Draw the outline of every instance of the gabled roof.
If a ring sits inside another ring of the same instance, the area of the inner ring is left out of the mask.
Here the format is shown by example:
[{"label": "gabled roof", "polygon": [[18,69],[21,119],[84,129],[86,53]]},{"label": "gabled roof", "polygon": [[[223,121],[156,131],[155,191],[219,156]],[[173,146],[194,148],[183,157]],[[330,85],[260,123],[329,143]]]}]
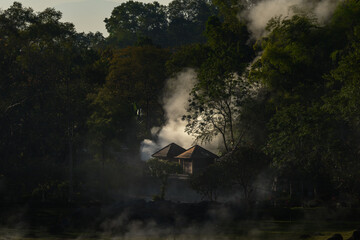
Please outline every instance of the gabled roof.
[{"label": "gabled roof", "polygon": [[172,158],[186,151],[185,149],[174,143],[171,143],[153,154],[150,156],[157,158]]},{"label": "gabled roof", "polygon": [[184,152],[175,157],[176,158],[186,159],[201,158],[218,158],[218,156],[203,148],[197,145],[195,145]]}]

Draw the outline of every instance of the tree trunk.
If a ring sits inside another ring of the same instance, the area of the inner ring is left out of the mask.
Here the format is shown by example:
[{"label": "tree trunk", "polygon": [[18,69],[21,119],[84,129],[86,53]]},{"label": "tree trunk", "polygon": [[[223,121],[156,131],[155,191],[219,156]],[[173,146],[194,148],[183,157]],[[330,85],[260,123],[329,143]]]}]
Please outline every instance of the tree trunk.
[{"label": "tree trunk", "polygon": [[160,195],[160,199],[163,200],[165,199],[165,195],[166,191],[168,178],[166,177],[165,177],[162,182],[161,190]]},{"label": "tree trunk", "polygon": [[69,156],[69,191],[68,202],[72,202],[73,194],[73,164],[72,145],[72,140],[70,135],[69,138],[68,146]]},{"label": "tree trunk", "polygon": [[149,114],[150,116],[149,105],[149,99],[147,99],[146,102],[146,132],[148,133],[150,130],[150,118]]},{"label": "tree trunk", "polygon": [[304,201],[304,184],[302,180],[301,183],[301,201]]},{"label": "tree trunk", "polygon": [[73,194],[73,156],[72,150],[73,130],[73,126],[71,120],[70,101],[70,94],[69,83],[69,79],[66,80],[67,101],[67,118],[68,138],[68,146],[69,170],[69,189],[68,202],[72,202]]},{"label": "tree trunk", "polygon": [[105,164],[105,143],[102,143],[101,151],[102,155],[102,158],[101,159],[103,172],[104,172]]}]

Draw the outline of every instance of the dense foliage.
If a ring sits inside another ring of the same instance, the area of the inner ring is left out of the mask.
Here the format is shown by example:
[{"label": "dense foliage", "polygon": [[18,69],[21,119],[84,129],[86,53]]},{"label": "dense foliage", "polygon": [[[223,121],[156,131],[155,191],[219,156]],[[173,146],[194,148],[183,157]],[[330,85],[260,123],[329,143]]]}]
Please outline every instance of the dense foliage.
[{"label": "dense foliage", "polygon": [[166,190],[168,183],[168,179],[171,174],[178,174],[182,173],[182,170],[181,165],[175,162],[172,162],[155,158],[150,158],[146,163],[146,170],[150,176],[154,177],[155,178],[160,181],[160,191],[159,195],[155,195],[153,199],[164,200],[165,198]]},{"label": "dense foliage", "polygon": [[[279,188],[288,193],[290,200],[315,198],[327,200],[343,195],[359,201],[360,185],[359,139],[360,126],[360,1],[347,0],[338,5],[328,22],[320,24],[314,16],[298,13],[291,17],[275,17],[268,22],[266,36],[254,41],[245,19],[239,19],[240,13],[253,5],[245,7],[232,1],[174,0],[167,7],[157,3],[125,2],[116,7],[105,21],[109,36],[105,38],[99,33],[77,33],[72,24],[61,22],[61,13],[51,9],[36,13],[16,2],[9,8],[0,12],[0,201],[39,200],[43,201],[104,200],[120,189],[124,192],[140,181],[144,168],[138,153],[141,140],[152,137],[151,129],[166,122],[162,99],[166,79],[186,68],[195,68],[197,80],[189,96],[189,106],[183,120],[187,121],[186,132],[194,136],[198,142],[205,143],[220,139],[220,160],[191,179],[192,187],[206,198],[214,200],[228,189],[240,189],[243,197],[251,204],[259,187],[259,176],[265,176],[276,183],[287,182],[267,190],[269,196]],[[170,174],[179,172],[178,166],[154,159],[146,163],[151,174],[162,181],[160,199],[164,198],[167,181]]]}]

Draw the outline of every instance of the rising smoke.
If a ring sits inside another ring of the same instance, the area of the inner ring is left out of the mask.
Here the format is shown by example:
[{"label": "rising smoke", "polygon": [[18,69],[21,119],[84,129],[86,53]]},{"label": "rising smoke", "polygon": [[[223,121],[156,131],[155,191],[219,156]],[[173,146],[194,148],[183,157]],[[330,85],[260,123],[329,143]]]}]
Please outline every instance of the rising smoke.
[{"label": "rising smoke", "polygon": [[[164,92],[162,101],[166,116],[166,124],[161,127],[154,127],[151,131],[154,140],[146,139],[141,143],[141,156],[142,160],[146,160],[150,158],[151,154],[160,148],[174,142],[185,148],[190,147],[194,142],[194,138],[185,132],[186,122],[182,120],[182,116],[186,114],[188,104],[189,94],[196,81],[196,72],[192,69],[185,69],[175,77],[168,80]],[[319,1],[303,0],[264,0],[250,7],[249,10],[239,16],[248,20],[248,26],[254,38],[258,39],[266,35],[266,27],[270,19],[277,16],[290,17],[299,12],[309,13],[318,19],[319,23],[325,23],[329,18],[337,5],[342,0],[323,0]],[[213,152],[219,144],[219,139],[215,139],[212,144],[205,145]]]},{"label": "rising smoke", "polygon": [[173,78],[171,78],[167,81],[164,92],[162,101],[166,116],[166,124],[162,127],[154,127],[151,131],[155,140],[145,139],[141,144],[141,156],[142,160],[146,160],[150,158],[151,154],[160,148],[170,143],[174,142],[185,148],[189,148],[194,141],[194,138],[185,132],[186,122],[182,120],[182,116],[186,114],[190,92],[196,81],[196,72],[192,69],[186,69]]},{"label": "rising smoke", "polygon": [[[151,132],[155,140],[145,139],[141,144],[140,151],[142,160],[147,160],[150,158],[151,154],[163,147],[173,142],[181,146],[186,149],[192,146],[195,142],[195,138],[184,131],[185,130],[187,122],[181,119],[185,115],[186,115],[189,102],[188,101],[190,97],[190,93],[197,80],[197,75],[194,69],[184,69],[182,72],[178,73],[176,77],[168,79],[164,90],[162,102],[166,117],[166,122],[164,126],[151,128]],[[211,142],[202,144],[202,146],[213,152],[217,151],[221,141],[220,136],[214,138]]]},{"label": "rising smoke", "polygon": [[252,34],[255,39],[259,39],[262,37],[266,36],[267,33],[265,29],[268,23],[271,18],[279,16],[286,17],[291,17],[295,14],[299,12],[308,14],[316,18],[321,25],[327,22],[334,11],[337,5],[341,0],[323,0],[319,1],[303,0],[265,0],[259,2],[253,6],[249,7],[249,10],[243,13],[240,17],[248,20],[248,27]]}]

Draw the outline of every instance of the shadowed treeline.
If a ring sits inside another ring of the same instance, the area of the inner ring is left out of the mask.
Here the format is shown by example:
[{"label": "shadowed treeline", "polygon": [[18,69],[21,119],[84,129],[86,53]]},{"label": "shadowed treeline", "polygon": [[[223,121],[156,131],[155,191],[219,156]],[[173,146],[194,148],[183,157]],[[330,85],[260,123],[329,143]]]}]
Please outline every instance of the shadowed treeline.
[{"label": "shadowed treeline", "polygon": [[[166,199],[167,181],[170,173],[180,173],[176,165],[171,171],[163,160],[160,173],[152,166],[160,166],[156,160],[146,162],[141,160],[140,146],[143,141],[165,144],[166,139],[180,138],[186,142],[192,139],[199,144],[212,144],[220,158],[214,164],[189,177],[187,184],[205,200],[233,202],[246,209],[245,216],[255,214],[259,206],[264,208],[321,207],[355,209],[359,206],[360,180],[359,144],[360,8],[359,1],[349,0],[328,4],[326,0],[312,4],[299,1],[297,5],[284,4],[286,12],[272,2],[254,1],[238,2],[234,1],[174,0],[167,7],[156,3],[125,2],[116,7],[109,18],[105,19],[109,35],[106,39],[99,33],[77,33],[72,24],[61,22],[61,13],[52,9],[36,12],[16,2],[9,8],[0,12],[0,202],[7,205],[23,206],[56,205],[69,207],[72,215],[72,206],[110,205],[127,198],[149,199],[156,194],[161,185],[160,199]],[[150,203],[143,203],[139,209],[148,215],[164,206],[166,212],[186,205],[155,201]],[[264,7],[276,15],[260,17],[259,12]],[[185,209],[190,217],[186,222],[198,218]],[[190,135],[189,139],[183,136],[184,131]],[[152,204],[151,211],[143,210]]]}]

